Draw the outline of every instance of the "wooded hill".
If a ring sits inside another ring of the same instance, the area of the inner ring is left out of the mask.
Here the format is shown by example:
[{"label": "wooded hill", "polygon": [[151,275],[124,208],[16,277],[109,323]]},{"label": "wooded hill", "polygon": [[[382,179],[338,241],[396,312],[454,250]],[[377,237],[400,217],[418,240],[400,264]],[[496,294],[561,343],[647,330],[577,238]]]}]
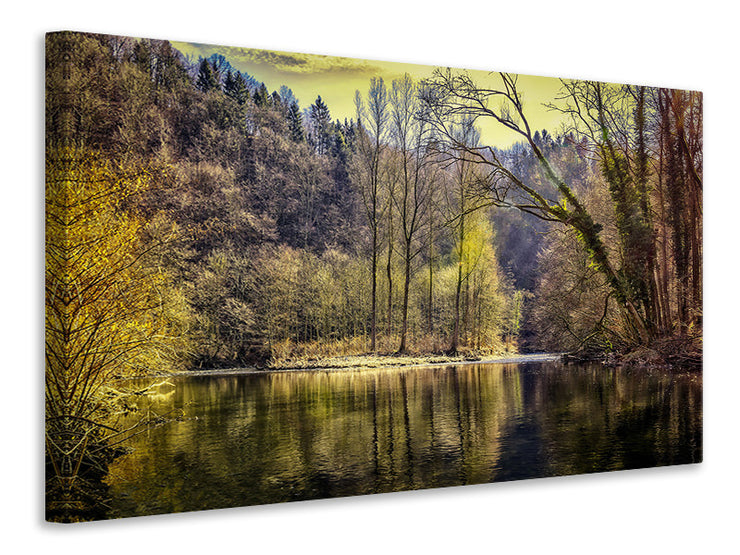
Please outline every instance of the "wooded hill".
[{"label": "wooded hill", "polygon": [[[701,351],[702,115],[700,93],[567,80],[553,106],[571,116],[572,126],[558,130],[530,130],[514,76],[501,74],[499,90],[480,89],[463,71],[439,71],[427,82],[414,82],[408,75],[388,84],[376,78],[356,94],[357,117],[336,122],[318,90],[312,103],[302,108],[290,89],[277,83],[273,92],[219,56],[193,62],[165,42],[73,33],[48,35],[47,136],[49,171],[58,171],[60,159],[75,167],[74,185],[50,196],[81,195],[73,204],[98,217],[65,219],[58,233],[83,238],[47,270],[47,280],[64,273],[80,289],[117,255],[126,274],[110,273],[104,294],[79,303],[97,303],[100,314],[115,310],[135,335],[139,317],[147,320],[135,344],[155,344],[157,351],[130,365],[143,369],[153,364],[193,367],[233,366],[273,360],[375,352],[404,352],[536,350],[647,351],[656,359],[676,353],[695,360]],[[476,122],[489,117],[520,134],[521,142],[507,149],[481,144]],[[139,305],[119,285],[124,278],[138,284]],[[73,54],[66,71],[58,59],[62,49]],[[108,244],[91,249],[93,236]]]}]

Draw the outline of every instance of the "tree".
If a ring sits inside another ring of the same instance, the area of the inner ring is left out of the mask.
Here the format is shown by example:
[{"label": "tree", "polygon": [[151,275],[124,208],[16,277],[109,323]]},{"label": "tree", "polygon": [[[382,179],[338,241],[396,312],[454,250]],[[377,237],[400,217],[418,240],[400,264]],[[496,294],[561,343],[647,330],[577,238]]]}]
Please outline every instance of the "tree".
[{"label": "tree", "polygon": [[454,250],[457,266],[457,274],[453,330],[449,350],[454,353],[458,350],[460,337],[460,311],[462,287],[467,281],[475,266],[470,264],[469,237],[471,231],[468,222],[469,217],[487,203],[475,195],[479,185],[479,178],[476,165],[459,152],[461,148],[476,148],[479,144],[480,134],[470,117],[462,119],[453,129],[455,144],[451,153],[447,153],[447,157],[450,161],[448,168],[451,173],[450,186],[445,192],[445,205],[448,224],[454,233]]},{"label": "tree", "polygon": [[259,85],[255,90],[253,96],[253,100],[256,106],[261,107],[266,107],[268,103],[268,99],[269,95],[267,88],[264,82]]},{"label": "tree", "polygon": [[325,155],[329,153],[330,145],[331,121],[330,113],[329,109],[320,96],[318,96],[315,102],[309,107],[309,118],[310,127],[309,140],[314,147],[318,155]]},{"label": "tree", "polygon": [[498,342],[502,332],[506,334],[506,350],[511,349],[513,340],[519,332],[523,292],[508,290],[508,299],[503,298],[505,288],[500,277],[496,253],[493,243],[493,229],[486,208],[480,208],[468,213],[464,243],[460,251],[465,289],[463,297],[463,315],[461,325],[461,341],[468,347],[478,349],[489,348]]},{"label": "tree", "polygon": [[211,91],[220,89],[220,84],[218,79],[218,75],[208,60],[208,59],[203,58],[200,63],[198,73],[196,79],[196,87],[202,92],[207,93]]},{"label": "tree", "polygon": [[380,197],[380,161],[389,117],[388,108],[388,93],[382,78],[372,78],[367,95],[367,106],[358,90],[355,95],[357,118],[363,132],[358,139],[357,156],[362,166],[362,175],[358,178],[360,193],[362,197],[366,216],[372,234],[371,251],[371,335],[370,350],[374,352],[376,348],[377,326],[377,279],[379,247],[379,226],[382,215],[382,207]]},{"label": "tree", "polygon": [[[672,308],[681,334],[688,334],[693,327],[702,325],[702,210],[701,201],[703,188],[702,165],[702,143],[703,117],[701,93],[664,89],[660,89],[655,96],[658,143],[658,203],[662,216],[662,281],[660,285],[666,299],[662,306],[668,322]],[[673,251],[668,253],[670,243]]]},{"label": "tree", "polygon": [[290,88],[283,84],[279,89],[279,94],[282,104],[286,107],[290,107],[293,103],[298,104],[299,102],[294,93]]},{"label": "tree", "polygon": [[442,195],[444,191],[443,164],[435,163],[429,166],[429,180],[438,185],[431,188],[429,193],[426,231],[424,240],[426,244],[427,271],[428,269],[426,299],[427,335],[432,342],[434,352],[438,349],[435,337],[435,270],[438,265],[438,242],[441,238],[445,224],[443,218]]},{"label": "tree", "polygon": [[290,104],[287,115],[289,134],[291,139],[295,142],[302,142],[305,140],[305,136],[301,113],[298,105],[295,101]]},{"label": "tree", "polygon": [[247,101],[249,97],[249,93],[244,79],[240,72],[233,72],[228,69],[224,83],[224,94],[232,99],[240,105],[244,105]]},{"label": "tree", "polygon": [[145,241],[147,222],[124,208],[148,186],[151,174],[145,170],[117,167],[94,153],[72,146],[57,146],[47,151],[46,232],[47,257],[46,272],[46,421],[48,514],[51,518],[65,520],[94,517],[105,491],[101,481],[109,462],[119,454],[115,446],[126,438],[127,430],[117,429],[110,416],[119,394],[111,387],[114,379],[151,370],[162,364],[172,364],[171,351],[177,341],[180,297],[167,283],[167,272],[157,264],[157,254],[163,243]]},{"label": "tree", "polygon": [[400,189],[393,198],[393,203],[399,215],[404,267],[404,285],[402,303],[402,320],[399,352],[404,353],[407,349],[409,294],[412,272],[412,263],[423,247],[418,244],[418,235],[428,214],[428,203],[431,186],[426,179],[424,172],[429,156],[427,144],[429,130],[424,119],[420,118],[420,107],[417,86],[409,75],[405,74],[402,78],[393,81],[390,98],[393,143],[398,152],[399,162],[398,170]]}]

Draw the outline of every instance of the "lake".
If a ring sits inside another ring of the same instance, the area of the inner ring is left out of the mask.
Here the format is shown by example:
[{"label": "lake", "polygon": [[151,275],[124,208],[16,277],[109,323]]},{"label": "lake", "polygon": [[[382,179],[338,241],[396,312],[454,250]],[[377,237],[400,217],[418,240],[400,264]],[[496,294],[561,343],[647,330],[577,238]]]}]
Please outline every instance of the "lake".
[{"label": "lake", "polygon": [[113,498],[110,518],[354,495],[700,462],[702,458],[702,373],[694,371],[608,368],[596,363],[525,362],[448,365],[403,368],[257,373],[235,375],[174,377],[152,395],[138,397],[139,415],[160,414],[182,409],[186,417],[139,434],[128,443],[134,452],[115,461],[108,480]]}]

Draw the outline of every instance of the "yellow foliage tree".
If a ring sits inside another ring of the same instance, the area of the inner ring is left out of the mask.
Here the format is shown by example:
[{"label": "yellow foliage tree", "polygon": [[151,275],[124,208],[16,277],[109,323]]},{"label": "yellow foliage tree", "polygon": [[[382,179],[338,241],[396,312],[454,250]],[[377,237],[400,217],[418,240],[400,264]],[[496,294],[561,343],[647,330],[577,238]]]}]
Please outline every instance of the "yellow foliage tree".
[{"label": "yellow foliage tree", "polygon": [[166,274],[158,267],[156,255],[160,240],[143,241],[146,221],[134,213],[132,199],[147,188],[150,177],[147,172],[118,167],[81,148],[60,147],[47,152],[46,208],[46,402],[47,484],[47,518],[59,520],[95,518],[95,514],[87,514],[88,508],[99,506],[100,482],[122,432],[115,429],[111,419],[115,394],[111,386],[115,379],[150,369],[160,364],[172,342],[171,315],[172,292],[167,290]]}]

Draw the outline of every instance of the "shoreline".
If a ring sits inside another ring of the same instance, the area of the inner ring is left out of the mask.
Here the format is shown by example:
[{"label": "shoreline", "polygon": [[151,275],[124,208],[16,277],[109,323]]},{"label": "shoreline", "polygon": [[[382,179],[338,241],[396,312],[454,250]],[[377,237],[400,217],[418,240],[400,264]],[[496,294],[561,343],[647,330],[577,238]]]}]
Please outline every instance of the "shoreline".
[{"label": "shoreline", "polygon": [[452,365],[487,364],[503,364],[537,362],[551,362],[561,360],[562,354],[555,353],[537,353],[495,357],[484,357],[475,359],[462,357],[458,358],[450,357],[446,359],[440,356],[421,357],[369,356],[369,355],[328,358],[303,366],[276,368],[264,367],[266,368],[252,367],[197,370],[184,370],[176,372],[156,374],[161,377],[170,377],[191,376],[195,377],[218,376],[226,376],[275,373],[354,371],[401,368],[432,367]]}]

